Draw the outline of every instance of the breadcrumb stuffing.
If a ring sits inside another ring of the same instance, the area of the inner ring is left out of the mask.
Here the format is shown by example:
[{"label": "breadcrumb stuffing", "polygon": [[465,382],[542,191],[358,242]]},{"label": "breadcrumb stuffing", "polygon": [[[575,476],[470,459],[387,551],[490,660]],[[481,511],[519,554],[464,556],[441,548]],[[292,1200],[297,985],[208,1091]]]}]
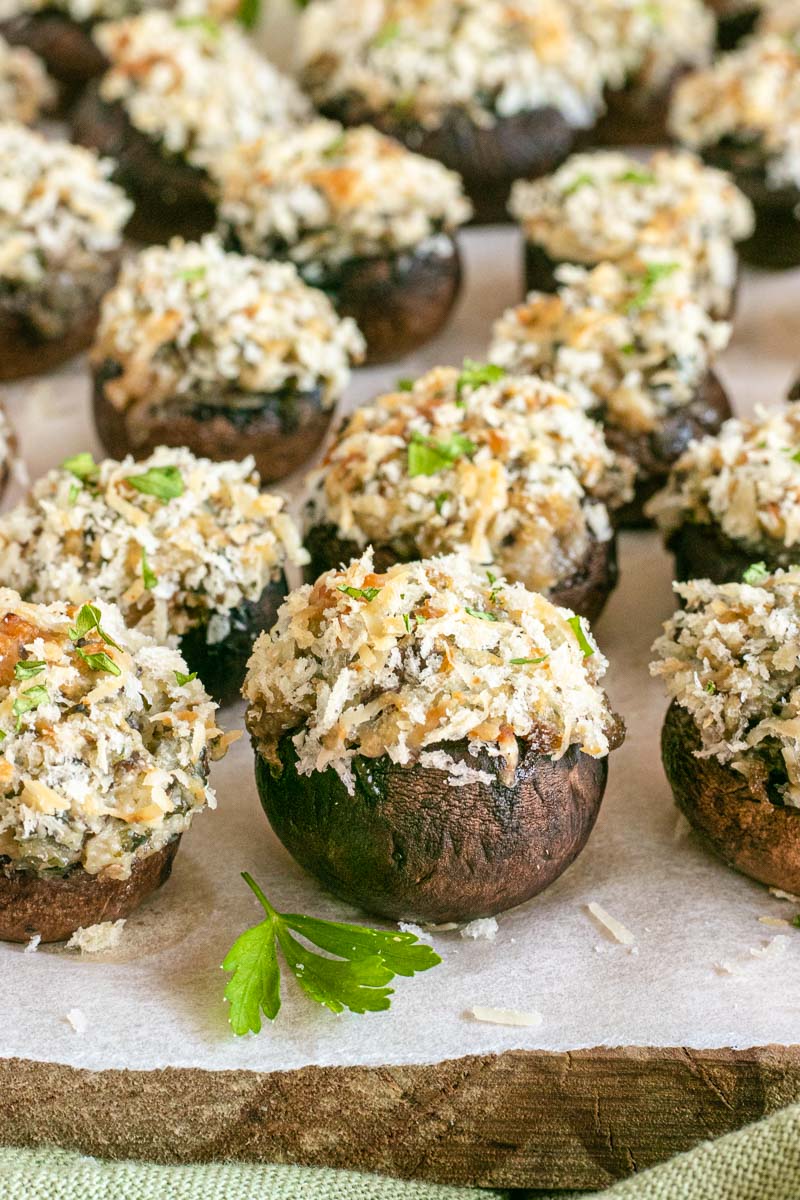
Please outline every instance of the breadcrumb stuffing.
[{"label": "breadcrumb stuffing", "polygon": [[479,918],[469,923],[460,930],[460,936],[465,939],[494,941],[497,935],[499,927],[496,918]]},{"label": "breadcrumb stuffing", "polygon": [[125,918],[114,921],[107,921],[87,927],[79,927],[71,936],[65,945],[67,950],[77,950],[82,954],[103,953],[116,947],[120,942],[126,922]]}]

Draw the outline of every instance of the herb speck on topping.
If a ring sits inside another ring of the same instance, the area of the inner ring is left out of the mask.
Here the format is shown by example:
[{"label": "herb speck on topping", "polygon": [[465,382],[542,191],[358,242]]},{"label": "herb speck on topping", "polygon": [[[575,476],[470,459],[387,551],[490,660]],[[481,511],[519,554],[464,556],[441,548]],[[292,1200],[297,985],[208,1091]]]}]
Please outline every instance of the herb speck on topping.
[{"label": "herb speck on topping", "polygon": [[480,610],[465,605],[465,611],[471,616],[478,619],[490,622],[498,622],[500,618],[495,614]]},{"label": "herb speck on topping", "polygon": [[667,263],[649,263],[646,268],[643,280],[636,294],[626,306],[626,312],[634,313],[644,307],[650,300],[655,288],[660,281],[669,277],[680,269],[680,264],[675,262]]},{"label": "herb speck on topping", "polygon": [[587,173],[583,173],[576,178],[567,188],[565,188],[562,194],[564,198],[570,197],[577,192],[587,186],[595,186],[596,182],[595,177]]},{"label": "herb speck on topping", "polygon": [[578,614],[568,619],[568,623],[573,630],[578,641],[581,650],[585,658],[591,657],[595,654],[595,650],[585,634],[582,619]]},{"label": "herb speck on topping", "polygon": [[474,454],[478,448],[472,440],[461,433],[455,432],[447,440],[440,442],[415,432],[408,446],[407,465],[410,478],[433,475],[452,466],[459,458]]},{"label": "herb speck on topping", "polygon": [[80,648],[76,648],[76,654],[87,663],[90,668],[95,671],[105,672],[115,676],[121,676],[121,669],[113,659],[104,651],[91,652]]},{"label": "herb speck on topping", "polygon": [[369,603],[380,593],[380,588],[371,587],[364,589],[346,585],[338,585],[338,590],[352,598],[357,599],[362,599]]},{"label": "herb speck on topping", "polygon": [[456,383],[456,392],[459,399],[463,390],[468,387],[474,389],[489,384],[497,382],[506,376],[506,369],[496,364],[490,363],[482,363],[466,358],[463,363],[463,367]]},{"label": "herb speck on topping", "polygon": [[141,557],[141,566],[143,585],[146,590],[151,590],[158,584],[158,578],[152,570],[149,565],[145,548],[142,546]]},{"label": "herb speck on topping", "polygon": [[538,665],[548,660],[549,654],[541,657],[525,658],[512,658],[510,661],[511,665],[521,666],[524,665]]},{"label": "herb speck on topping", "polygon": [[742,579],[743,583],[753,586],[757,586],[769,578],[770,574],[765,562],[761,561],[753,564],[747,568],[743,574]]},{"label": "herb speck on topping", "polygon": [[174,673],[175,675],[176,683],[180,686],[184,686],[195,680],[197,677],[197,671],[187,674],[176,670]]},{"label": "herb speck on topping", "polygon": [[96,631],[102,640],[116,649],[121,650],[120,646],[103,630],[100,623],[101,615],[99,609],[92,605],[86,604],[81,607],[76,618],[75,626],[68,631],[68,635],[73,642],[77,642],[84,638],[92,631]]},{"label": "herb speck on topping", "polygon": [[22,693],[14,702],[12,708],[13,715],[17,718],[16,731],[20,731],[22,727],[22,718],[25,713],[36,709],[50,698],[45,686],[37,685]]},{"label": "herb speck on topping", "polygon": [[90,452],[82,452],[64,460],[61,464],[61,469],[69,472],[83,482],[90,481],[98,475],[98,466],[95,462]]},{"label": "herb speck on topping", "polygon": [[141,493],[155,496],[164,503],[171,499],[179,497],[184,493],[183,479],[178,468],[171,465],[160,467],[151,467],[145,472],[139,475],[125,477],[125,482]]},{"label": "herb speck on topping", "polygon": [[14,670],[15,678],[22,680],[31,678],[41,673],[45,670],[47,665],[44,660],[21,660],[16,663]]}]

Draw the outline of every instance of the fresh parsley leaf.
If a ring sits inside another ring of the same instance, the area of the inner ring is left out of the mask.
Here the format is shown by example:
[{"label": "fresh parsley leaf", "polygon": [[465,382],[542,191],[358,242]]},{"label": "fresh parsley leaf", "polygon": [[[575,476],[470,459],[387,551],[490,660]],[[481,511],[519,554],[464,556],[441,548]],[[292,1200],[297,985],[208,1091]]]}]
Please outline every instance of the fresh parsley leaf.
[{"label": "fresh parsley leaf", "polygon": [[0,743],[6,740],[6,734],[4,731],[0,730]]},{"label": "fresh parsley leaf", "polygon": [[346,131],[343,131],[332,140],[323,152],[323,157],[327,159],[331,159],[335,158],[340,154],[347,144],[347,136]]},{"label": "fresh parsley leaf", "polygon": [[465,611],[471,616],[489,622],[497,622],[500,618],[495,614],[465,606]]},{"label": "fresh parsley leaf", "polygon": [[[437,965],[441,961],[430,946],[418,942],[417,935],[379,930],[276,911],[252,877],[246,871],[242,876],[263,908],[267,919],[240,935],[222,963],[223,970],[232,974],[224,993],[230,1004],[229,1020],[234,1034],[257,1033],[262,1029],[262,1014],[273,1021],[281,1008],[278,950],[303,991],[311,999],[338,1014],[346,1008],[355,1013],[388,1010],[393,989],[387,986],[397,974],[408,977]],[[322,956],[292,936],[292,932],[326,953]]]},{"label": "fresh parsley leaf", "polygon": [[716,684],[712,681],[708,681],[704,688],[706,692],[711,695],[715,695],[717,691]]},{"label": "fresh parsley leaf", "polygon": [[545,655],[545,656],[533,658],[514,658],[510,660],[511,665],[516,665],[520,666],[525,665],[537,665],[547,661],[550,655]]},{"label": "fresh parsley leaf", "polygon": [[441,515],[445,503],[450,497],[451,493],[447,492],[441,492],[436,496],[434,501],[435,509],[438,515]]},{"label": "fresh parsley leaf", "polygon": [[595,649],[587,638],[583,628],[582,618],[578,615],[568,618],[568,623],[573,630],[578,641],[581,650],[585,658],[592,657],[595,653]]},{"label": "fresh parsley leaf", "polygon": [[656,176],[651,172],[640,169],[629,169],[617,176],[615,182],[620,183],[630,183],[640,185],[648,185],[655,184],[657,180]]},{"label": "fresh parsley leaf", "polygon": [[61,469],[69,472],[84,483],[96,478],[99,469],[90,452],[82,452],[64,460],[61,464]]},{"label": "fresh parsley leaf", "polygon": [[203,15],[189,16],[180,16],[175,18],[175,25],[179,28],[199,28],[207,35],[215,39],[219,38],[221,32],[221,28],[218,22],[207,16]]},{"label": "fresh parsley leaf", "polygon": [[83,659],[92,670],[101,672],[105,672],[115,676],[121,675],[121,669],[113,659],[104,651],[91,652],[81,648],[76,648],[76,654]]},{"label": "fresh parsley leaf", "polygon": [[410,616],[408,613],[404,613],[402,616],[406,632],[410,632],[411,625]]},{"label": "fresh parsley leaf", "polygon": [[414,385],[414,379],[404,377],[398,379],[396,383],[396,390],[404,392],[412,392]]},{"label": "fresh parsley leaf", "polygon": [[208,269],[203,265],[199,265],[194,267],[188,268],[181,270],[179,274],[181,279],[187,282],[192,282],[201,280],[205,278]]},{"label": "fresh parsley leaf", "polygon": [[261,12],[261,0],[240,0],[236,15],[239,22],[245,29],[252,30],[256,27],[259,21]]},{"label": "fresh parsley leaf", "polygon": [[13,703],[12,711],[17,720],[16,729],[18,733],[22,727],[22,717],[26,712],[34,710],[49,699],[49,695],[45,686],[37,685],[21,693]]},{"label": "fresh parsley leaf", "polygon": [[464,389],[469,387],[474,389],[487,384],[497,382],[507,374],[505,368],[491,363],[480,363],[466,357],[463,363],[462,370],[457,380],[456,391],[459,398]]},{"label": "fresh parsley leaf", "polygon": [[757,586],[763,583],[770,575],[765,562],[761,561],[753,564],[746,569],[742,578],[743,582],[748,585]]},{"label": "fresh parsley leaf", "polygon": [[193,681],[197,678],[197,673],[196,671],[189,674],[186,674],[176,670],[174,673],[177,685],[180,686],[184,686]]},{"label": "fresh parsley leaf", "polygon": [[71,507],[74,505],[81,491],[81,485],[78,483],[71,483],[68,495],[68,503]]},{"label": "fresh parsley leaf", "polygon": [[629,343],[621,347],[621,352],[623,355],[630,356],[634,355],[637,351],[637,346],[633,343]]},{"label": "fresh parsley leaf", "polygon": [[793,462],[800,463],[800,448],[791,454],[791,458]]},{"label": "fresh parsley leaf", "polygon": [[68,631],[70,638],[74,643],[84,638],[91,632],[96,630],[102,640],[118,650],[122,649],[102,628],[100,623],[101,615],[99,609],[89,604],[84,604],[79,611],[74,627]]},{"label": "fresh parsley leaf", "polygon": [[149,565],[145,548],[142,546],[141,557],[141,569],[144,588],[151,591],[158,583],[158,578],[152,570]]},{"label": "fresh parsley leaf", "polygon": [[637,292],[625,308],[628,313],[633,313],[644,307],[649,301],[657,284],[662,280],[670,276],[680,269],[680,264],[675,262],[666,263],[651,263],[647,264],[644,276]]},{"label": "fresh parsley leaf", "polygon": [[28,679],[42,673],[46,668],[46,662],[41,660],[32,660],[20,660],[15,664],[14,673],[15,678],[22,680]]},{"label": "fresh parsley leaf", "polygon": [[375,36],[372,38],[371,45],[375,48],[380,48],[389,44],[397,39],[401,32],[401,25],[395,21],[390,21],[385,23]]},{"label": "fresh parsley leaf", "polygon": [[440,442],[417,433],[413,434],[407,450],[407,468],[410,477],[433,475],[452,466],[459,458],[473,454],[479,448],[469,438],[456,431],[445,441]]},{"label": "fresh parsley leaf", "polygon": [[576,193],[580,190],[587,186],[594,186],[596,182],[595,177],[588,173],[582,173],[563,191],[562,196],[566,198]]},{"label": "fresh parsley leaf", "polygon": [[142,474],[126,477],[124,481],[141,493],[155,496],[164,503],[171,499],[179,497],[183,494],[184,486],[181,474],[178,468],[172,465],[161,467],[152,467]]},{"label": "fresh parsley leaf", "polygon": [[346,585],[339,585],[337,590],[355,599],[362,599],[369,603],[378,595],[381,589],[375,587],[371,587],[363,589]]}]

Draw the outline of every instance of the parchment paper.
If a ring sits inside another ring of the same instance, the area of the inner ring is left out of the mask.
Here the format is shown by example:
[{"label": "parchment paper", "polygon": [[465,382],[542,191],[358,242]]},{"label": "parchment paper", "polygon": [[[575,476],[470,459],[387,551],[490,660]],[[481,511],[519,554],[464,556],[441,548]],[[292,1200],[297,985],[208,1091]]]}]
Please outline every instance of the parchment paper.
[{"label": "parchment paper", "polygon": [[[665,700],[648,675],[649,647],[672,608],[669,559],[654,534],[622,537],[622,582],[596,631],[612,665],[608,686],[614,703],[629,723],[628,741],[612,758],[609,787],[596,831],[578,862],[542,896],[501,918],[494,942],[464,940],[458,932],[434,935],[443,965],[413,980],[399,980],[391,1011],[383,1014],[336,1017],[302,998],[291,977],[283,982],[284,1006],[276,1022],[256,1038],[235,1039],[228,1030],[219,963],[235,937],[261,914],[238,872],[251,870],[279,908],[342,919],[370,921],[330,898],[291,861],[272,835],[256,798],[249,745],[244,738],[214,773],[220,808],[201,817],[184,840],[171,882],[127,926],[120,948],[105,958],[82,958],[62,949],[24,953],[21,947],[0,946],[0,1055],[55,1061],[88,1068],[190,1066],[268,1071],[309,1065],[408,1064],[515,1048],[561,1050],[607,1045],[733,1047],[800,1042],[800,930],[761,924],[759,917],[792,918],[798,908],[721,866],[680,829],[660,763],[658,741]],[[720,369],[739,411],[780,400],[800,360],[800,273],[746,276],[734,344]],[[467,288],[447,334],[410,361],[358,374],[347,401],[355,404],[385,383],[429,365],[484,355],[490,319],[521,296],[518,239],[510,229],[466,233]],[[98,449],[91,427],[88,382],[79,363],[53,380],[12,388],[9,403],[32,476],[82,448]],[[479,1023],[465,1014],[476,1005],[541,1012],[539,1028],[507,1028]],[[615,944],[584,911],[595,900],[636,935],[634,948]],[[78,1035],[64,1017],[73,1008],[85,1014],[87,1030]],[[242,712],[229,709],[223,723],[239,726]]]}]

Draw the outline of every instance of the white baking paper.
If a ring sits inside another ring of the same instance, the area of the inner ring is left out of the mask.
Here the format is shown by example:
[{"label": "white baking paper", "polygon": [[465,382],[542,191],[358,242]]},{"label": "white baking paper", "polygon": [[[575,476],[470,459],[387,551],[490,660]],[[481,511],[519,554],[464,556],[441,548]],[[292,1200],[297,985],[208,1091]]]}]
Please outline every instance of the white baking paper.
[{"label": "white baking paper", "polygon": [[[95,959],[58,949],[0,946],[0,1054],[91,1068],[189,1066],[267,1071],[322,1065],[422,1063],[517,1048],[556,1051],[604,1045],[735,1047],[800,1042],[800,930],[759,920],[793,917],[798,907],[723,867],[699,848],[678,820],[660,764],[658,742],[665,700],[648,675],[649,647],[672,608],[670,561],[653,534],[622,536],[622,581],[596,631],[612,665],[608,689],[628,724],[627,742],[611,761],[609,789],[596,830],[579,861],[546,893],[500,919],[495,940],[461,938],[457,932],[433,935],[443,965],[412,980],[400,979],[389,1013],[337,1017],[305,1000],[291,979],[283,980],[284,1009],[259,1037],[233,1038],[227,1025],[221,962],[230,944],[261,912],[238,873],[252,871],[278,908],[356,921],[361,915],[326,896],[289,858],[270,832],[253,787],[251,749],[244,738],[214,771],[220,808],[201,817],[181,847],[172,881],[128,923],[117,951]],[[735,341],[721,368],[739,411],[780,400],[800,359],[800,273],[745,278]],[[446,335],[409,361],[358,374],[349,398],[351,403],[424,366],[484,355],[491,318],[520,297],[519,243],[510,229],[466,233],[466,292]],[[12,388],[9,404],[32,476],[80,449],[98,449],[91,430],[88,383],[80,363],[53,380]],[[469,1014],[480,1007],[541,1014],[541,1023],[527,1028],[487,1024]],[[631,946],[617,942],[585,910],[594,901],[634,935]],[[231,709],[223,723],[239,726],[242,713]],[[67,1013],[83,1013],[85,1022],[69,1023]]]}]

